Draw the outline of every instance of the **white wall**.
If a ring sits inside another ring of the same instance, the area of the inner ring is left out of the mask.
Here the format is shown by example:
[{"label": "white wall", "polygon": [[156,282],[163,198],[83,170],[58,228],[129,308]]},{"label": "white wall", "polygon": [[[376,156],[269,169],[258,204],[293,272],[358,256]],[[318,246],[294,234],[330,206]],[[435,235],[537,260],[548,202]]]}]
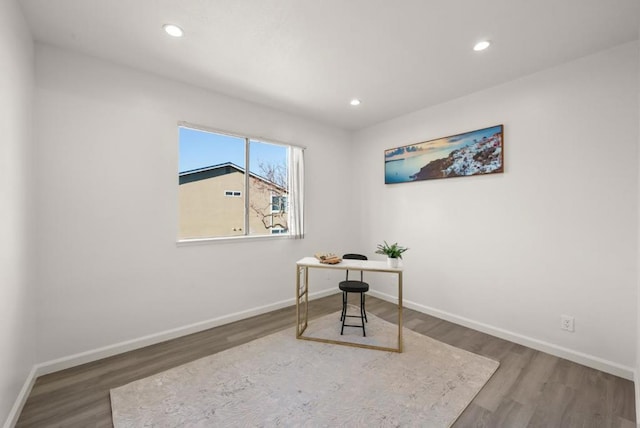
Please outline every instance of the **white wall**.
[{"label": "white wall", "polygon": [[[353,174],[359,196],[362,247],[372,248],[383,239],[397,241],[411,248],[405,258],[405,298],[410,306],[571,358],[630,378],[636,361],[638,233],[638,44],[631,43],[490,89],[389,121],[356,133],[353,152],[358,159]],[[505,125],[505,174],[384,185],[383,150],[498,124]],[[560,314],[575,316],[575,334],[559,330]],[[392,294],[385,284],[379,291]]]},{"label": "white wall", "polygon": [[0,102],[0,347],[0,422],[6,419],[35,361],[35,319],[33,297],[33,279],[30,273],[35,267],[31,243],[32,215],[31,193],[32,187],[31,176],[34,172],[31,162],[31,138],[34,77],[33,43],[16,1],[0,1]]},{"label": "white wall", "polygon": [[[352,204],[343,188],[349,165],[343,154],[349,141],[348,133],[252,104],[142,72],[48,46],[36,45],[37,164],[41,172],[38,183],[38,248],[40,253],[38,307],[38,361],[45,362],[152,334],[283,302],[294,304],[295,260],[318,251],[345,251],[353,241],[352,222],[344,219]],[[180,120],[306,146],[307,236],[305,240],[274,240],[177,246],[177,124]],[[325,275],[316,282],[315,290],[337,287]]]}]

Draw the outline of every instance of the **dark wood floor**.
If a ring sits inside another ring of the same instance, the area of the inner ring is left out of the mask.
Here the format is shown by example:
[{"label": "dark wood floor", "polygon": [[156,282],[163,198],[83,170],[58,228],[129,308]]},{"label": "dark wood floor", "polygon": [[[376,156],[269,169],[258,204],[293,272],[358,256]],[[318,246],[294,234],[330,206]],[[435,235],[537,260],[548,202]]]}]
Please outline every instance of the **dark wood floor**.
[{"label": "dark wood floor", "polygon": [[[405,327],[457,347],[500,361],[499,369],[456,422],[454,427],[606,427],[635,428],[634,386],[632,382],[414,311],[405,309],[404,316]],[[289,307],[262,315],[48,375],[38,378],[19,419],[17,427],[111,427],[110,389],[295,325],[295,307]],[[336,311],[341,305],[340,296],[336,295],[310,302],[310,316],[313,318]],[[394,305],[368,296],[367,310],[393,323],[398,315]]]}]

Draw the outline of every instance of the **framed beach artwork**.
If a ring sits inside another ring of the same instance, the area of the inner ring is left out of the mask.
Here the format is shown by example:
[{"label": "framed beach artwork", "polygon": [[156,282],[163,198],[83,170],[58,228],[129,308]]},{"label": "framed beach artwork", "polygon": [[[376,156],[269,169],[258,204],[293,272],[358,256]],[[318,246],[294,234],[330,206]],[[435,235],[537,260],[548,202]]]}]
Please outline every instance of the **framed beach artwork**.
[{"label": "framed beach artwork", "polygon": [[428,141],[385,150],[385,184],[391,184],[443,178],[501,173],[504,171],[503,154],[503,124],[491,127]]}]

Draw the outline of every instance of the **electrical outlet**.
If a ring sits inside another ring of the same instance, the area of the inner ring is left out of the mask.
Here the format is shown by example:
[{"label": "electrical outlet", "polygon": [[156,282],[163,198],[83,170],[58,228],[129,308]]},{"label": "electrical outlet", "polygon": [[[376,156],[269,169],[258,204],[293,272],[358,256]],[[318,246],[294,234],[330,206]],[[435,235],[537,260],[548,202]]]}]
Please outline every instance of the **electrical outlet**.
[{"label": "electrical outlet", "polygon": [[561,329],[571,332],[574,332],[574,317],[567,315],[561,315]]}]

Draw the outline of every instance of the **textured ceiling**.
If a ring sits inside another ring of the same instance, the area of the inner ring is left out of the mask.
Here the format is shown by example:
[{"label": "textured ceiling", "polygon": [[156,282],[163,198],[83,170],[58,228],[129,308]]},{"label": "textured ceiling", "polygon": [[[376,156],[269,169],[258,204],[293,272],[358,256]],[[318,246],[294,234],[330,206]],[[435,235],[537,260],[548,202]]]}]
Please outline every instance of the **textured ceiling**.
[{"label": "textured ceiling", "polygon": [[[355,130],[413,111],[470,93],[638,38],[640,2],[636,0],[397,0],[21,0],[21,5],[36,40],[124,64],[346,129]],[[181,25],[186,35],[181,39],[172,39],[162,32],[161,25],[169,22]],[[480,54],[472,50],[473,44],[484,37],[493,40],[493,46]],[[356,108],[349,106],[349,99],[359,97],[363,104]]]}]

